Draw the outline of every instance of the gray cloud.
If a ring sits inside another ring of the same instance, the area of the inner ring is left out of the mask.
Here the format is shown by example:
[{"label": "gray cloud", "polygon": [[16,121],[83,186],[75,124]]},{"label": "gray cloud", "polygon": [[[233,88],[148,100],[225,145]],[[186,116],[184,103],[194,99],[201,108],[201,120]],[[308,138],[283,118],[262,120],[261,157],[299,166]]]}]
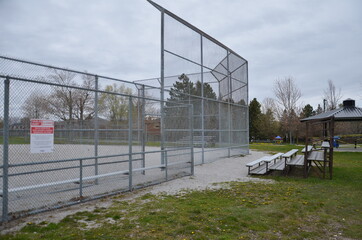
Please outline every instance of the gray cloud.
[{"label": "gray cloud", "polygon": [[[322,103],[323,91],[327,86],[328,79],[333,80],[336,86],[342,89],[343,98],[350,97],[356,99],[358,105],[362,106],[362,46],[362,30],[361,26],[362,16],[359,12],[362,7],[362,2],[357,0],[325,0],[315,1],[311,0],[293,1],[287,0],[229,1],[200,1],[194,0],[174,1],[160,0],[156,2],[198,27],[231,48],[249,61],[250,99],[256,97],[260,102],[266,97],[273,97],[272,87],[275,79],[290,76],[294,77],[303,94],[302,100],[304,104],[309,103],[316,107],[318,103]],[[126,1],[109,0],[105,1],[89,1],[1,0],[0,5],[1,36],[0,43],[0,53],[21,58],[93,72],[129,80],[159,76],[160,48],[160,13],[144,0]]]}]

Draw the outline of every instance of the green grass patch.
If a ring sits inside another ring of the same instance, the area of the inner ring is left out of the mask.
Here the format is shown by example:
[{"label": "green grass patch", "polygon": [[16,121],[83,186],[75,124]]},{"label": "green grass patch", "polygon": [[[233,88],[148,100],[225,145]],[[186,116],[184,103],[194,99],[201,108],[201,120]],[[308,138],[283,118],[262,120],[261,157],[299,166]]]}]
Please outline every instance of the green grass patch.
[{"label": "green grass patch", "polygon": [[[86,145],[90,144],[91,146],[95,142],[91,139],[83,139],[79,138],[75,139],[69,138],[71,139],[61,138],[54,138],[54,144],[74,144],[79,145],[86,144]],[[30,143],[30,137],[18,137],[10,136],[9,139],[9,144],[16,144],[14,145],[21,144],[25,144],[29,145]],[[128,141],[109,141],[100,139],[98,143],[100,145],[128,145]],[[160,142],[154,141],[150,141],[146,143],[146,146],[159,147],[161,146]],[[133,146],[137,146],[141,144],[138,142],[133,142]],[[2,145],[4,141],[3,142],[3,137],[0,137],[0,145]]]},{"label": "green grass patch", "polygon": [[[9,144],[30,144],[30,138],[20,137],[9,137]],[[0,144],[2,145],[4,141],[3,142],[3,137],[1,137],[0,140]]]},{"label": "green grass patch", "polygon": [[266,183],[234,182],[223,184],[221,189],[200,191],[182,192],[174,196],[146,194],[133,201],[122,201],[121,197],[115,197],[113,205],[108,208],[98,208],[93,211],[80,212],[68,216],[58,223],[51,223],[43,222],[38,224],[30,223],[20,231],[12,235],[2,235],[0,239],[335,239],[362,239],[362,206],[361,202],[362,190],[362,153],[353,153],[337,152],[335,156],[334,180],[325,180],[315,177],[305,179],[298,177],[267,177],[274,179],[276,183]]},{"label": "green grass patch", "polygon": [[264,151],[272,153],[281,152],[288,152],[289,150],[296,149],[301,150],[305,147],[301,145],[282,144],[261,143],[251,143],[249,146],[249,148],[253,150]]}]

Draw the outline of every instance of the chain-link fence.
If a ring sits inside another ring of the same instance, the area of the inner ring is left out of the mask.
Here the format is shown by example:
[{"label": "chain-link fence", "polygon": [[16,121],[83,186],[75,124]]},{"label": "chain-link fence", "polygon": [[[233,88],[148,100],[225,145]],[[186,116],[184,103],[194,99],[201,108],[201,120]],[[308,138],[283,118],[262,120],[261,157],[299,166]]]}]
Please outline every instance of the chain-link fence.
[{"label": "chain-link fence", "polygon": [[[0,149],[1,163],[0,170],[1,200],[0,209],[3,221],[27,214],[77,203],[146,186],[176,178],[193,174],[194,165],[215,160],[222,157],[248,153],[248,88],[247,61],[225,46],[165,9],[151,2],[161,11],[161,77],[131,82],[118,79],[6,57],[0,55],[0,75],[1,83],[0,114],[1,144]],[[31,124],[49,120],[53,125],[48,129],[35,127]]]},{"label": "chain-link fence", "polygon": [[248,154],[249,135],[248,130],[248,62],[236,53],[221,43],[169,11],[149,0],[161,13],[161,78],[141,80],[135,82],[161,87],[160,99],[165,101],[182,103],[192,105],[194,109],[193,115],[194,149],[195,163],[200,164],[216,160],[221,157],[227,157],[240,154]]},{"label": "chain-link fence", "polygon": [[[1,172],[1,208],[3,220],[32,212],[71,204],[103,196],[146,186],[186,175],[191,175],[193,171],[191,105],[175,103],[165,103],[146,93],[146,86],[80,72],[33,63],[0,56],[0,76],[2,80],[1,93],[1,123],[2,145],[0,149],[2,161]],[[32,153],[32,144],[38,137],[30,127],[34,119],[54,120],[53,147],[47,152]],[[164,119],[164,146],[161,150],[161,135],[160,128],[162,115]],[[189,139],[181,143],[176,142],[178,135]],[[172,112],[182,113],[177,117],[168,113]],[[161,105],[168,105],[162,109],[166,112],[161,112]]]}]

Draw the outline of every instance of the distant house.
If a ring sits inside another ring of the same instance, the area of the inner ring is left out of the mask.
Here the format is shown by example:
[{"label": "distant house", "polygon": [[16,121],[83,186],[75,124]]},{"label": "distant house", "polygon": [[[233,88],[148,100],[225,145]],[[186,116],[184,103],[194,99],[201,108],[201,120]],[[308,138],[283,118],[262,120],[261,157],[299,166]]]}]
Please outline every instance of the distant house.
[{"label": "distant house", "polygon": [[[94,118],[92,119],[83,120],[59,121],[55,122],[55,129],[67,129],[71,128],[76,129],[82,129],[86,128],[93,129],[95,125],[95,120]],[[108,120],[101,118],[98,117],[98,128],[107,128],[107,126],[111,123]]]},{"label": "distant house", "polygon": [[160,118],[147,118],[145,119],[146,131],[147,135],[160,135]]},{"label": "distant house", "polygon": [[9,130],[24,130],[25,128],[24,124],[22,123],[15,123],[13,124],[12,124],[9,126]]}]

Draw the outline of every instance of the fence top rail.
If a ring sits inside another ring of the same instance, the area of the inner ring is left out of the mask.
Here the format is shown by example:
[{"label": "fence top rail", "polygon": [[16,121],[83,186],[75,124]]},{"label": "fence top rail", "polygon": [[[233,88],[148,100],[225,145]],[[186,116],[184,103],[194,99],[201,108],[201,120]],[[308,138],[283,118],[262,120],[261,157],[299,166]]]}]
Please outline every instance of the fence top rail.
[{"label": "fence top rail", "polygon": [[[17,58],[0,55],[0,59],[3,59],[11,61],[33,65],[41,67],[53,69],[70,72],[74,73],[79,74],[96,77],[125,83],[130,84],[132,84],[139,87],[143,86],[151,88],[157,88],[159,87],[149,86],[151,85],[142,84],[134,82],[121,79],[114,78],[96,74],[77,70],[67,68],[63,67],[58,67],[51,65],[29,61]],[[12,78],[14,77],[10,76],[8,76]]]},{"label": "fence top rail", "polygon": [[97,92],[100,93],[116,95],[124,97],[128,97],[138,99],[142,99],[152,101],[162,102],[167,103],[167,102],[180,106],[190,105],[191,104],[179,103],[174,101],[170,101],[153,98],[146,97],[133,95],[123,94],[125,93],[111,92],[102,90],[98,90],[92,89],[76,86],[72,86],[64,85],[56,83],[39,81],[40,80],[35,80],[19,77],[11,76],[0,74],[0,78],[4,78],[7,79],[7,78],[16,80],[20,81],[36,83],[54,86],[61,87],[65,87],[72,88],[80,90]]},{"label": "fence top rail", "polygon": [[245,59],[231,49],[220,42],[214,38],[204,32],[188,22],[166,9],[161,6],[150,0],[147,0],[148,2],[161,12],[163,12],[170,16],[181,23],[188,27],[194,31],[198,33],[204,37],[208,39],[221,47],[227,50],[231,53],[235,55],[240,58],[246,62],[248,61]]}]

